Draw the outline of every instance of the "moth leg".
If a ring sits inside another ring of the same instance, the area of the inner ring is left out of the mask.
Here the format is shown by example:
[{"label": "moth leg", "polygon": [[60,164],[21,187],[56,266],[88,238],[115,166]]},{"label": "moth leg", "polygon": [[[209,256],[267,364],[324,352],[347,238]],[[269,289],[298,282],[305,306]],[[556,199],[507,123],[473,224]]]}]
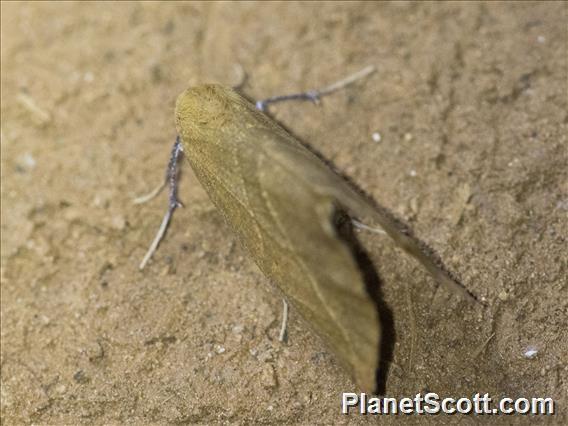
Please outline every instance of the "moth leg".
[{"label": "moth leg", "polygon": [[133,201],[133,204],[142,204],[146,203],[150,201],[160,194],[162,190],[166,187],[166,186],[168,182],[167,176],[159,185],[150,192],[147,194],[145,194],[135,198]]},{"label": "moth leg", "polygon": [[165,183],[169,184],[169,200],[168,209],[163,218],[159,229],[153,241],[139,266],[140,270],[144,269],[147,263],[153,255],[164,236],[173,214],[176,208],[184,205],[177,199],[178,179],[178,169],[177,165],[180,157],[183,152],[181,141],[179,136],[177,136],[171,152],[170,158],[167,169]]},{"label": "moth leg", "polygon": [[288,315],[288,304],[286,300],[282,298],[283,306],[283,311],[282,318],[281,327],[279,335],[279,340],[280,342],[284,342],[286,338],[287,331]]},{"label": "moth leg", "polygon": [[[164,179],[158,186],[148,193],[135,198],[133,201],[134,204],[143,204],[148,202],[157,197],[168,184],[170,181],[170,176],[176,173],[177,158],[180,153],[176,151],[182,151],[182,146],[179,140],[179,135],[174,144],[170,157],[164,178]],[[171,160],[175,160],[173,164]]]},{"label": "moth leg", "polygon": [[336,91],[346,87],[367,76],[373,73],[376,69],[374,66],[370,65],[355,73],[334,83],[323,88],[294,94],[277,96],[272,97],[262,100],[256,102],[256,108],[261,111],[265,111],[267,106],[267,105],[283,101],[294,100],[307,100],[317,104],[320,101],[321,97],[328,95]]},{"label": "moth leg", "polygon": [[308,100],[318,105],[320,96],[321,96],[318,91],[313,90],[305,92],[294,94],[277,96],[271,97],[263,100],[257,101],[255,105],[257,109],[264,112],[268,104],[291,100]]},{"label": "moth leg", "polygon": [[364,230],[377,234],[383,235],[387,235],[387,234],[382,228],[378,227],[372,227],[365,224],[353,218],[350,220],[355,228]]}]

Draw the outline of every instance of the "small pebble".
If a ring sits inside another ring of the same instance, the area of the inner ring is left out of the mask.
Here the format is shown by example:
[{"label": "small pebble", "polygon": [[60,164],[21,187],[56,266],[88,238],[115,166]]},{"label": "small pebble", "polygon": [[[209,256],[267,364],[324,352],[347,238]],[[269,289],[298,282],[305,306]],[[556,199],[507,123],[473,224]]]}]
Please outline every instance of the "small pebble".
[{"label": "small pebble", "polygon": [[418,201],[417,197],[412,197],[414,198],[411,198],[409,203],[409,207],[413,215],[417,215],[419,209],[418,205]]},{"label": "small pebble", "polygon": [[275,388],[277,385],[277,381],[275,371],[272,365],[268,364],[264,364],[261,375],[261,382],[263,387],[268,389]]},{"label": "small pebble", "polygon": [[89,380],[83,370],[79,370],[73,375],[73,379],[78,383],[79,383],[83,384],[88,382]]},{"label": "small pebble", "polygon": [[498,294],[498,298],[502,301],[505,301],[509,299],[509,293],[503,290]]},{"label": "small pebble", "polygon": [[28,153],[27,153],[22,156],[22,161],[26,168],[31,169],[35,168],[36,164],[36,161],[32,154]]},{"label": "small pebble", "polygon": [[538,351],[535,347],[528,347],[523,354],[524,358],[529,359],[533,359],[537,357]]},{"label": "small pebble", "polygon": [[126,226],[126,221],[125,217],[121,215],[117,215],[112,218],[111,223],[112,228],[119,231],[124,230]]},{"label": "small pebble", "polygon": [[84,81],[89,83],[93,81],[94,79],[94,74],[91,72],[86,72],[83,77]]}]

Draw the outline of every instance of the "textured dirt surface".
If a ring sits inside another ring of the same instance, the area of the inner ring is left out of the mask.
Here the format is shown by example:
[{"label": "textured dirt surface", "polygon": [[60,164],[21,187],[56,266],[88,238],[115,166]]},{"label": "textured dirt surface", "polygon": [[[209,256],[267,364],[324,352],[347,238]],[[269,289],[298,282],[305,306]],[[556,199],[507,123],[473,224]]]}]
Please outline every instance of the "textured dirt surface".
[{"label": "textured dirt surface", "polygon": [[[567,3],[471,4],[354,3],[306,4],[10,3],[2,2],[1,239],[1,407],[3,424],[139,423],[390,423],[400,419],[339,415],[341,391],[358,391],[332,356],[292,310],[287,344],[278,341],[282,301],[228,230],[191,171],[185,166],[180,195],[184,202],[154,260],[143,273],[136,269],[161,219],[166,203],[165,195],[144,206],[132,205],[133,197],[155,186],[162,178],[174,135],[173,107],[176,96],[189,85],[210,81],[237,84],[240,66],[250,75],[244,91],[254,99],[318,87],[373,63],[379,71],[365,81],[324,100],[320,108],[305,102],[272,107],[273,116],[308,142],[382,204],[411,225],[417,235],[433,247],[450,269],[487,306],[469,306],[441,288],[414,262],[382,237],[360,233],[382,279],[382,294],[393,315],[393,359],[384,385],[389,396],[410,396],[426,390],[455,397],[487,392],[493,396],[554,397],[559,413],[548,419],[524,417],[405,417],[408,422],[456,423],[565,422],[568,387],[568,286],[566,278],[567,191]],[[529,346],[539,350],[534,360],[522,356]]]}]

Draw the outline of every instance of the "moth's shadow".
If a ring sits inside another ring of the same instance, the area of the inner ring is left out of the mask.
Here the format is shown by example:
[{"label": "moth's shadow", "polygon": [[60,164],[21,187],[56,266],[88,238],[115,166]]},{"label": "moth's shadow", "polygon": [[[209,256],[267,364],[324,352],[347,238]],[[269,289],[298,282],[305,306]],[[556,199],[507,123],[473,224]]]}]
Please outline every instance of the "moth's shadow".
[{"label": "moth's shadow", "polygon": [[382,282],[376,269],[365,249],[358,240],[354,232],[351,220],[344,212],[338,211],[335,222],[339,238],[347,244],[351,251],[363,276],[367,291],[375,304],[378,314],[382,334],[379,344],[379,364],[376,371],[376,381],[377,387],[375,391],[377,395],[384,395],[386,391],[386,381],[389,369],[392,362],[394,348],[396,337],[392,310],[383,300],[381,287]]}]

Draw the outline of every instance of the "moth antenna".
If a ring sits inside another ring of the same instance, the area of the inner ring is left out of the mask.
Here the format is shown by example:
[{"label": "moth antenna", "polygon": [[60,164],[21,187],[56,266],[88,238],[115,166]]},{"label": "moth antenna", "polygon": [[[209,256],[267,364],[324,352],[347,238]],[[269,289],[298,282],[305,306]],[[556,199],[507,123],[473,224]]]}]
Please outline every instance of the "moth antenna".
[{"label": "moth antenna", "polygon": [[279,340],[280,342],[284,342],[286,337],[288,318],[288,304],[286,300],[282,298],[283,306],[283,310],[281,327],[279,335]]},{"label": "moth antenna", "polygon": [[268,104],[271,104],[283,101],[292,100],[308,100],[318,105],[321,97],[325,96],[344,88],[366,77],[376,71],[376,66],[370,65],[351,75],[321,89],[312,90],[300,93],[270,97],[256,102],[256,108],[261,111],[265,111]]},{"label": "moth antenna", "polygon": [[170,188],[168,209],[162,220],[162,222],[158,231],[143,259],[139,266],[140,270],[144,269],[147,263],[156,251],[159,244],[163,238],[176,208],[184,206],[177,198],[178,176],[178,171],[177,164],[180,156],[183,152],[183,149],[179,135],[178,135],[172,149],[168,165],[165,182],[158,191],[152,191],[159,193],[167,182]]}]

